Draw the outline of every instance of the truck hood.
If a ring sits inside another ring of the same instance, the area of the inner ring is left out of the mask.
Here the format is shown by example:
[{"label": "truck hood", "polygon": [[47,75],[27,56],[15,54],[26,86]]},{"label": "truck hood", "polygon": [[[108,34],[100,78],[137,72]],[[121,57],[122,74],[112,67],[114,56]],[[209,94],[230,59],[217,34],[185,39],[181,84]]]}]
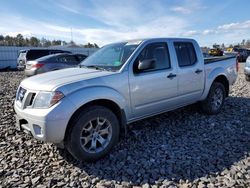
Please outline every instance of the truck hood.
[{"label": "truck hood", "polygon": [[67,68],[69,69],[64,69],[50,72],[41,74],[24,79],[21,83],[21,86],[27,89],[37,91],[52,91],[56,88],[67,84],[85,80],[91,79],[108,75],[115,74],[115,72],[104,71],[92,69],[82,68]]}]

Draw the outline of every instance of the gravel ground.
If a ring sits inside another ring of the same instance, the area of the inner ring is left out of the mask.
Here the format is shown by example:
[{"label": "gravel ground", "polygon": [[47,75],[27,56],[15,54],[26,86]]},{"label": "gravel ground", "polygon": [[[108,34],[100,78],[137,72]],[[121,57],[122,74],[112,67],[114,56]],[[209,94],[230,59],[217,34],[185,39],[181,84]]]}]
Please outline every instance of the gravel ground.
[{"label": "gravel ground", "polygon": [[131,124],[127,136],[122,138],[110,155],[95,163],[78,163],[66,152],[58,149],[51,144],[46,144],[36,140],[24,133],[16,131],[13,127],[15,123],[13,105],[16,90],[20,80],[24,77],[22,72],[0,72],[0,187],[116,187],[130,187],[134,186],[153,187],[250,187],[250,83],[246,83],[242,70],[230,96],[227,100],[221,114],[213,116],[207,116],[197,112],[194,106],[187,107]]}]

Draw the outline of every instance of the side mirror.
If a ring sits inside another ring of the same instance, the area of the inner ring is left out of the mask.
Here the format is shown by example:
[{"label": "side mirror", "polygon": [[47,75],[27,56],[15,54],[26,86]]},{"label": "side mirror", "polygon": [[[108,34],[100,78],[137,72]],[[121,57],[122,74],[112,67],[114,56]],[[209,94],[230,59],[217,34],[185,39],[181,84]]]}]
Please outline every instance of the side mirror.
[{"label": "side mirror", "polygon": [[153,69],[155,66],[155,61],[156,63],[155,59],[146,59],[142,61],[139,61],[138,68],[138,70],[144,70]]}]

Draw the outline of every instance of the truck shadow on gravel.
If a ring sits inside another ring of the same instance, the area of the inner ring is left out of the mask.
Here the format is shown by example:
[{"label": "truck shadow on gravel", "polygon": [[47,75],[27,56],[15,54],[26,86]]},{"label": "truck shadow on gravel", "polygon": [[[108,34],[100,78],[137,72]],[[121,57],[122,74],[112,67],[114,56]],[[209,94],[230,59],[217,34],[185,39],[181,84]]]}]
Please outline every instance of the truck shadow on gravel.
[{"label": "truck shadow on gravel", "polygon": [[161,182],[166,179],[176,182],[183,180],[193,181],[194,179],[203,177],[205,180],[209,175],[216,176],[226,169],[228,169],[234,164],[243,159],[245,155],[249,155],[250,149],[250,98],[236,97],[229,97],[225,103],[225,105],[220,114],[212,116],[208,116],[197,112],[197,106],[191,106],[146,119],[129,125],[128,135],[122,138],[110,155],[94,163],[78,163],[63,151],[62,154],[67,161],[77,166],[90,175],[96,176],[100,179],[105,179],[119,181],[128,181],[134,184],[153,183]]}]

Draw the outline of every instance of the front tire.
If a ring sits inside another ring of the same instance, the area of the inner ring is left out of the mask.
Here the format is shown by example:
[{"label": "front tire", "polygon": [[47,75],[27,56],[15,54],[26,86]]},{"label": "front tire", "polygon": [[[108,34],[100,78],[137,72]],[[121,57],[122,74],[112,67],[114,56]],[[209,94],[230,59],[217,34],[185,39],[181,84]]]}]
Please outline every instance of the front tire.
[{"label": "front tire", "polygon": [[100,106],[93,106],[82,110],[80,114],[75,119],[71,124],[71,128],[66,138],[66,147],[69,152],[79,161],[95,161],[101,158],[107,154],[114,146],[118,142],[120,129],[119,122],[115,114],[110,110],[104,107]]},{"label": "front tire", "polygon": [[246,77],[245,75],[246,81],[250,81],[250,76],[246,75]]},{"label": "front tire", "polygon": [[202,111],[207,114],[211,115],[218,114],[223,106],[226,95],[226,91],[224,86],[223,84],[218,82],[214,82],[211,87],[208,95],[206,99],[207,100],[202,101],[201,103]]}]

